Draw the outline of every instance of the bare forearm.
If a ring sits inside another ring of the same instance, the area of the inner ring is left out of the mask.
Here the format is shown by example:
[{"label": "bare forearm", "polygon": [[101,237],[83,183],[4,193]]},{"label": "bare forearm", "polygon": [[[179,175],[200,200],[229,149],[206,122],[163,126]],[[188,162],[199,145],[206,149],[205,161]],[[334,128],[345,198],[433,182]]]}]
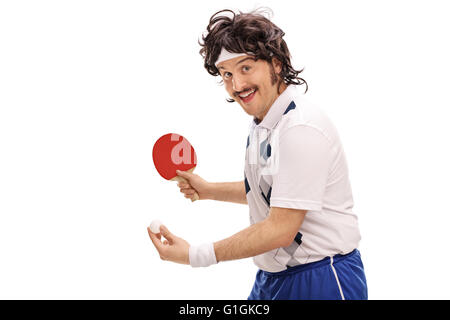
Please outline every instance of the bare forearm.
[{"label": "bare forearm", "polygon": [[214,243],[214,248],[217,261],[223,261],[247,258],[255,256],[269,251],[286,245],[286,238],[277,229],[275,225],[266,219],[259,223],[252,225],[228,238]]},{"label": "bare forearm", "polygon": [[237,182],[212,183],[211,184],[211,192],[210,197],[212,200],[232,202],[234,203],[247,204],[246,194],[244,181]]}]

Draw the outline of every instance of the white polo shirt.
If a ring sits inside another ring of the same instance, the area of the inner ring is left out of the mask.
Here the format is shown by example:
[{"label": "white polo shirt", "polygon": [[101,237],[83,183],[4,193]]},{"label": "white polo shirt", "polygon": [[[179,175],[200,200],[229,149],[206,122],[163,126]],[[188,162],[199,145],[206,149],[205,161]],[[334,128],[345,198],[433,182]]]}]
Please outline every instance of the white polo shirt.
[{"label": "white polo shirt", "polygon": [[254,224],[263,220],[268,216],[270,207],[278,207],[308,210],[295,239],[290,246],[276,249],[254,257],[254,262],[260,269],[271,272],[278,272],[294,266],[320,260],[327,256],[349,253],[358,246],[360,239],[357,217],[352,211],[353,205],[352,193],[344,151],[336,129],[329,119],[320,108],[306,100],[298,91],[295,85],[290,85],[277,99],[261,122],[257,123],[256,119],[252,121],[247,142],[245,170],[245,185],[250,214],[250,223]]}]

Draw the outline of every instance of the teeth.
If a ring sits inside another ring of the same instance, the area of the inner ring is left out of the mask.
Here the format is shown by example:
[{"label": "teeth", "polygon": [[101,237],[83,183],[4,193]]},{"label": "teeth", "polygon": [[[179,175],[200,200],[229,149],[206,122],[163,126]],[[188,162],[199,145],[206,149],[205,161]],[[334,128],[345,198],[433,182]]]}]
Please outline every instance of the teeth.
[{"label": "teeth", "polygon": [[240,97],[244,98],[248,96],[254,92],[255,92],[255,89],[252,90],[245,94],[241,94]]}]

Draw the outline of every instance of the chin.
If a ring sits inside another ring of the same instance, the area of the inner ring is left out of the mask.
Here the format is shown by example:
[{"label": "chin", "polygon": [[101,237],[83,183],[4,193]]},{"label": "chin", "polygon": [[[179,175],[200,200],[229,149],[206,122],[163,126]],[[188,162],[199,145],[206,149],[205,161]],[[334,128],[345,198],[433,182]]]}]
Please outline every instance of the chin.
[{"label": "chin", "polygon": [[241,105],[241,106],[246,113],[251,116],[256,117],[257,115],[256,109],[255,111],[253,108],[251,108],[245,107]]}]

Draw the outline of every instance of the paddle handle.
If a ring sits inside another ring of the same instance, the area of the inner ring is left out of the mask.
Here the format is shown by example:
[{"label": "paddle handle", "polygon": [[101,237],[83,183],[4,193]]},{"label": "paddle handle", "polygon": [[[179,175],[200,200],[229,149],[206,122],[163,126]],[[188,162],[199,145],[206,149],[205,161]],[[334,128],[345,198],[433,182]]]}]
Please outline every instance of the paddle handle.
[{"label": "paddle handle", "polygon": [[[185,182],[190,183],[187,180],[182,177],[178,176],[175,177],[171,179],[172,181]],[[197,192],[195,192],[194,196],[191,200],[191,202],[193,202],[197,200],[199,200],[199,196]],[[195,168],[195,167],[193,168],[186,171],[187,172],[192,173]]]}]

